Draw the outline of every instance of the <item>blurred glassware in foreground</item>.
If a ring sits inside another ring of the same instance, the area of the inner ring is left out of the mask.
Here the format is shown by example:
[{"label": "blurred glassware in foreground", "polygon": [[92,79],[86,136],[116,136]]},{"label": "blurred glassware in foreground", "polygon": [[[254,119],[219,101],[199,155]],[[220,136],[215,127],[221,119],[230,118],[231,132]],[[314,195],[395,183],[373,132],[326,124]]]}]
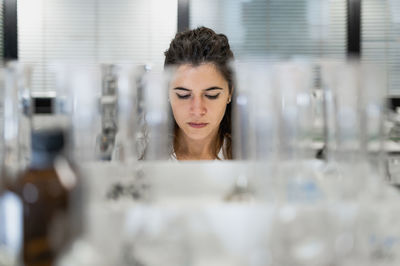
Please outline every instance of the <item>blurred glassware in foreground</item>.
[{"label": "blurred glassware in foreground", "polygon": [[169,156],[172,150],[172,132],[170,132],[171,128],[171,120],[169,108],[168,93],[169,86],[173,73],[171,69],[164,69],[164,70],[153,68],[152,71],[147,72],[144,76],[142,82],[144,90],[145,116],[145,122],[148,129],[148,145],[147,145],[144,158],[147,160],[166,160],[170,158]]},{"label": "blurred glassware in foreground", "polygon": [[169,148],[169,124],[167,95],[170,72],[154,69],[149,66],[120,64],[120,65],[105,64],[101,65],[80,64],[79,66],[67,65],[60,65],[55,68],[57,95],[56,111],[70,116],[70,123],[72,135],[70,150],[78,161],[115,160],[123,162],[133,162],[139,159],[167,159]]},{"label": "blurred glassware in foreground", "polygon": [[23,205],[21,200],[13,190],[4,183],[5,180],[4,173],[0,173],[0,265],[13,266],[21,265],[22,257],[23,233]]},{"label": "blurred glassware in foreground", "polygon": [[5,68],[1,69],[1,77],[4,90],[4,94],[2,99],[3,103],[3,124],[2,128],[3,154],[3,170],[6,174],[6,178],[13,179],[22,171],[26,168],[29,163],[30,157],[30,138],[32,114],[31,85],[31,67],[27,65],[23,65],[16,62],[9,62]]},{"label": "blurred glassware in foreground", "polygon": [[[23,233],[23,260],[25,265],[31,265],[40,264],[49,265],[53,264],[57,256],[66,245],[70,235],[68,210],[69,206],[68,197],[68,190],[70,190],[76,185],[76,177],[69,174],[73,171],[69,170],[68,175],[64,175],[68,164],[61,155],[64,144],[64,136],[62,131],[54,130],[32,132],[32,155],[30,164],[26,171],[19,176],[14,188],[23,203],[24,214],[22,231]],[[57,170],[63,169],[62,174]]]},{"label": "blurred glassware in foreground", "polygon": [[136,66],[126,65],[120,65],[118,73],[118,130],[114,150],[112,156],[112,160],[128,163],[136,162],[144,152],[147,143],[146,136],[145,112],[144,93],[144,88],[142,85],[142,79],[144,74],[148,71],[150,71],[150,67],[145,65]]},{"label": "blurred glassware in foreground", "polygon": [[97,65],[87,64],[81,64],[77,65],[59,65],[55,68],[56,72],[56,110],[58,114],[67,116],[69,120],[70,134],[70,140],[68,150],[72,158],[78,162],[82,162],[100,159],[101,157],[98,139],[102,132],[101,115],[100,111],[102,88],[101,70]]},{"label": "blurred glassware in foreground", "polygon": [[385,179],[384,165],[383,132],[383,122],[385,118],[384,97],[386,92],[385,75],[384,70],[368,64],[352,61],[347,63],[339,62],[325,62],[322,66],[322,80],[325,92],[326,123],[327,127],[326,151],[327,157],[327,167],[324,173],[328,178],[340,179],[342,184],[337,192],[345,197],[357,197],[361,193],[372,193],[375,183]]},{"label": "blurred glassware in foreground", "polygon": [[[75,194],[70,194],[75,204],[71,216],[82,220],[81,235],[77,225],[70,224],[74,240],[57,260],[56,265],[181,265],[327,265],[398,265],[399,230],[395,230],[398,196],[385,185],[379,166],[382,160],[383,91],[386,87],[381,71],[360,62],[339,62],[297,59],[280,62],[239,62],[234,65],[236,77],[233,132],[235,155],[240,160],[229,162],[185,162],[174,164],[168,162],[172,136],[167,95],[171,72],[130,65],[84,65],[64,67],[57,77],[57,109],[69,119],[72,137],[69,150],[82,181]],[[321,135],[316,136],[313,130],[315,115],[322,116],[326,135],[326,161],[314,160],[314,143],[321,140]],[[7,256],[12,259],[18,252],[18,233],[10,243],[9,235],[0,232],[0,238],[10,249]],[[28,200],[41,192],[41,186],[35,184],[46,177],[41,175],[28,184],[23,182]],[[313,88],[320,87],[320,111],[316,112],[313,103]],[[22,216],[1,215],[6,208],[0,207],[0,219]],[[55,243],[64,246],[59,240],[63,229],[59,229]],[[0,223],[0,228],[10,229],[9,223]],[[49,201],[49,206],[57,201]]]},{"label": "blurred glassware in foreground", "polygon": [[97,142],[96,147],[98,150],[99,158],[103,160],[111,160],[111,158],[114,147],[116,135],[118,131],[118,79],[116,71],[116,67],[113,65],[102,65],[101,71],[102,79],[102,85],[100,101],[101,130],[101,131],[97,137]]}]

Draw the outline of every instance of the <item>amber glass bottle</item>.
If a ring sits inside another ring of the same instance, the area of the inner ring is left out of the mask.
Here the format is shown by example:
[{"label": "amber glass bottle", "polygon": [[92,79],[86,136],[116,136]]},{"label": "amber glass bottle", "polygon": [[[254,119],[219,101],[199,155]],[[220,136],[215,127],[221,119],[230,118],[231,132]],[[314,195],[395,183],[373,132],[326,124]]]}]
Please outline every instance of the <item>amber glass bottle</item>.
[{"label": "amber glass bottle", "polygon": [[32,154],[30,166],[20,177],[17,182],[15,188],[17,193],[21,198],[23,205],[23,260],[25,266],[41,266],[54,265],[54,261],[61,250],[67,242],[68,232],[68,219],[67,215],[68,205],[68,189],[62,181],[56,167],[57,161],[61,159],[64,143],[64,135],[62,131],[58,130],[44,130],[38,131],[32,133]]}]

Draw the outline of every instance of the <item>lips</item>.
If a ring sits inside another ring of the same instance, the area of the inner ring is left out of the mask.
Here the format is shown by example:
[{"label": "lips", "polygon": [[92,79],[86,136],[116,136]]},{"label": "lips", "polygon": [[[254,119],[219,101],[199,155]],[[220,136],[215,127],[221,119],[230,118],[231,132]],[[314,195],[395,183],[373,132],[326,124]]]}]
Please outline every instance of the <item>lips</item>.
[{"label": "lips", "polygon": [[208,125],[208,123],[193,123],[191,122],[187,124],[190,124],[188,125],[194,128],[202,128]]}]

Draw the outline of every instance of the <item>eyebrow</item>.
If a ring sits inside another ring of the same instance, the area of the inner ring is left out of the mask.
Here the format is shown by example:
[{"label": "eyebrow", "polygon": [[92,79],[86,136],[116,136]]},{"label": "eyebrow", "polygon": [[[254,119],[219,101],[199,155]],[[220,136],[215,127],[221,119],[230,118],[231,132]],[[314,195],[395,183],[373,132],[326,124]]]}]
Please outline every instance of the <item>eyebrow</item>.
[{"label": "eyebrow", "polygon": [[176,90],[187,91],[191,91],[191,90],[181,87],[177,87],[173,89]]},{"label": "eyebrow", "polygon": [[218,87],[211,87],[205,90],[206,91],[219,90],[224,90],[222,88]]},{"label": "eyebrow", "polygon": [[[219,90],[223,90],[222,88],[218,87],[211,87],[204,90],[206,91]],[[192,91],[191,90],[186,88],[181,87],[177,87],[172,90],[188,91]]]}]

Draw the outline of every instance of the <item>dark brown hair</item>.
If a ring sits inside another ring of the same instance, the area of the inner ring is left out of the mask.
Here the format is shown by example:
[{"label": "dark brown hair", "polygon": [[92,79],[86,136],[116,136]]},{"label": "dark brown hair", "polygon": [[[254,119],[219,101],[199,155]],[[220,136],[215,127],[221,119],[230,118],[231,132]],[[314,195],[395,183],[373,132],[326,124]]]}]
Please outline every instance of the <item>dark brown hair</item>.
[{"label": "dark brown hair", "polygon": [[[190,64],[194,66],[197,66],[203,63],[211,63],[215,65],[217,69],[228,82],[229,92],[232,96],[233,88],[233,72],[230,66],[230,63],[234,57],[229,45],[228,38],[223,34],[217,34],[211,29],[204,27],[200,27],[195,29],[181,32],[176,34],[175,38],[171,41],[169,49],[165,53],[165,60],[164,65],[168,66],[172,65],[177,66],[184,64]],[[231,103],[228,103],[225,113],[220,125],[219,133],[215,155],[218,159],[218,152],[225,139],[226,143],[223,151],[225,159],[232,159],[231,115],[232,111]],[[174,139],[174,148],[177,144],[176,136],[179,128],[174,118],[173,117]]]}]

